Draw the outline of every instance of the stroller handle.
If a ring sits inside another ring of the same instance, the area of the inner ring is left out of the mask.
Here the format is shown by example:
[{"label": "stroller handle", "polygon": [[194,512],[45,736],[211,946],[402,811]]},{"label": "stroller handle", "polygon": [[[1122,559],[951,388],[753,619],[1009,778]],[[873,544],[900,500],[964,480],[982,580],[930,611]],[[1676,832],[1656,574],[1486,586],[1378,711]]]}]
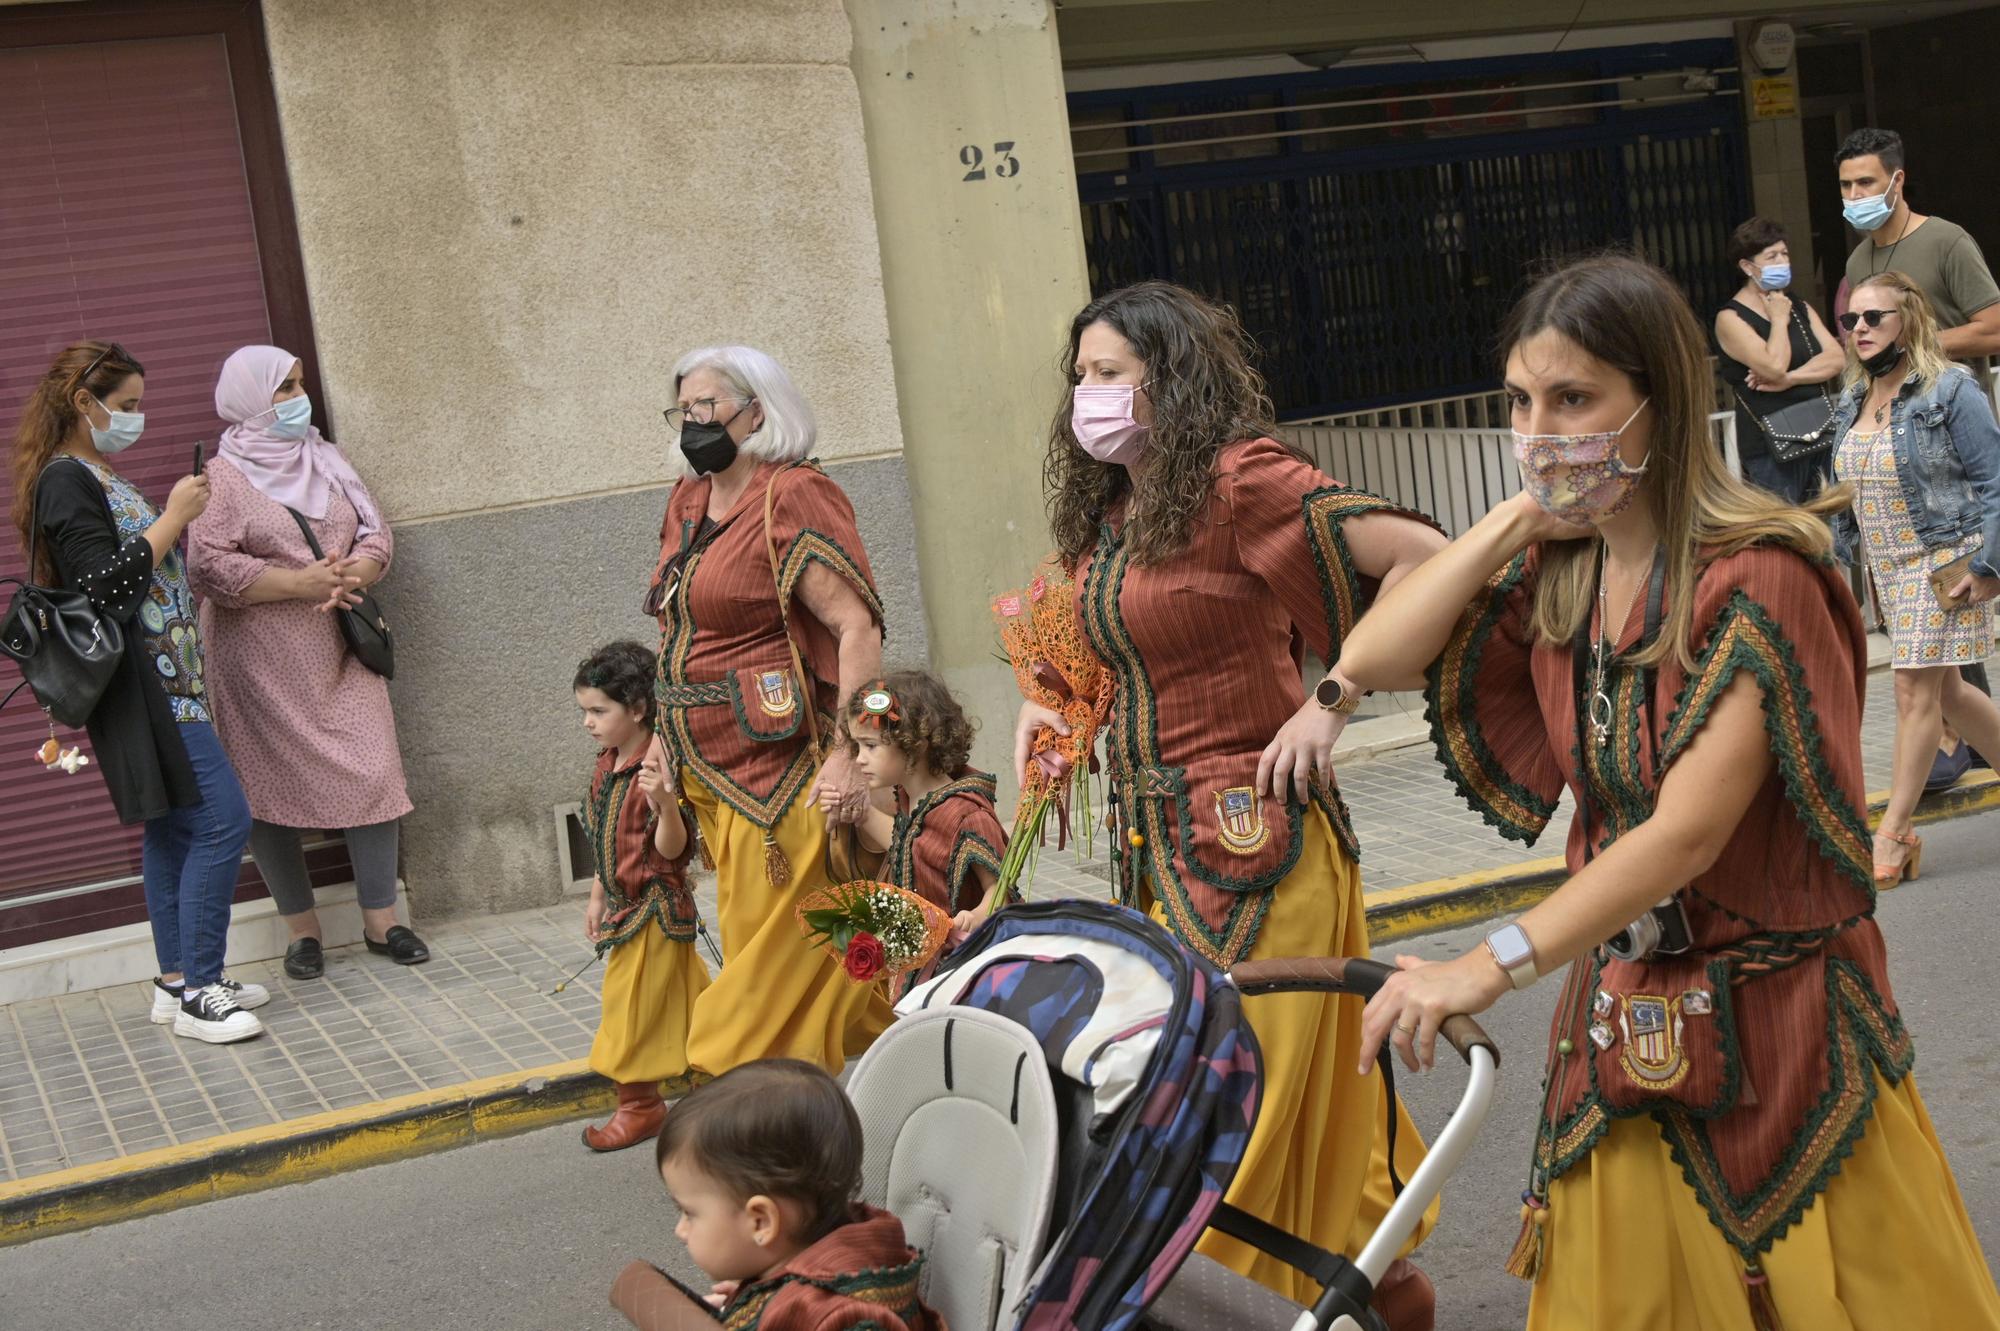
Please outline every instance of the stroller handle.
[{"label": "stroller handle", "polygon": [[[1233,984],[1246,996],[1285,992],[1317,991],[1349,994],[1371,999],[1396,969],[1368,958],[1334,957],[1287,957],[1239,962],[1228,971]],[[1464,1014],[1446,1016],[1439,1033],[1469,1065],[1474,1047],[1487,1050],[1497,1070],[1501,1057],[1496,1045],[1473,1018]]]}]

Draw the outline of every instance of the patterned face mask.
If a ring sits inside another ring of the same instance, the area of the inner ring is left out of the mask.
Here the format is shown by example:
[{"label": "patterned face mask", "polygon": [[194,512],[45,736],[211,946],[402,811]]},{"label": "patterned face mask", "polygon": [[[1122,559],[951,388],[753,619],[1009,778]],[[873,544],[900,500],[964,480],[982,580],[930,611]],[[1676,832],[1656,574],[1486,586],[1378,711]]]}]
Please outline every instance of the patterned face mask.
[{"label": "patterned face mask", "polygon": [[1564,521],[1581,524],[1597,523],[1622,513],[1630,504],[1648,467],[1643,463],[1635,467],[1624,462],[1618,451],[1618,440],[1649,402],[1649,398],[1643,400],[1623,425],[1612,431],[1575,435],[1527,435],[1514,431],[1514,449],[1525,487],[1545,511]]}]

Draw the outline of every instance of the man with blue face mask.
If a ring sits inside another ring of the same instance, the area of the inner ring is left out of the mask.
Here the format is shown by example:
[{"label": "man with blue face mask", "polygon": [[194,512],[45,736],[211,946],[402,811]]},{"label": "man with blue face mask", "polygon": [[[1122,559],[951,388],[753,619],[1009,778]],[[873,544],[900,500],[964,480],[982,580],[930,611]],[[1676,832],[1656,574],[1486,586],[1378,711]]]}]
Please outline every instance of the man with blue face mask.
[{"label": "man with blue face mask", "polygon": [[[1864,236],[1847,259],[1846,278],[1850,290],[1883,271],[1901,271],[1924,290],[1937,316],[1942,347],[1953,360],[1968,362],[1985,387],[1986,357],[2000,355],[2000,291],[1977,243],[1963,228],[1943,218],[1915,213],[1907,200],[1904,146],[1897,132],[1872,127],[1854,130],[1841,145],[1837,156],[1845,219]],[[1974,760],[1986,763],[1947,727],[1926,790],[1939,790],[1954,784]],[[1964,678],[1991,695],[1983,666],[1962,667]]]},{"label": "man with blue face mask", "polygon": [[1848,136],[1836,154],[1845,218],[1863,237],[1847,259],[1846,278],[1850,289],[1889,269],[1903,272],[1926,292],[1938,317],[1943,348],[1956,361],[2000,355],[2000,289],[1977,243],[1963,228],[1943,218],[1915,213],[1907,198],[1904,148],[1900,135],[1888,130],[1862,127]]}]

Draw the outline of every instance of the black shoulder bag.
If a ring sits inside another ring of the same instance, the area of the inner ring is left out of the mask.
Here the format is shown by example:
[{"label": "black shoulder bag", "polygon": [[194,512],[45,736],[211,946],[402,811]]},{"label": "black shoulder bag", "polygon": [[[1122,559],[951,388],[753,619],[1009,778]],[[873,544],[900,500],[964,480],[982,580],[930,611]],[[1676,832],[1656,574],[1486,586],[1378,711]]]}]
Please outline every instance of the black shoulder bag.
[{"label": "black shoulder bag", "polygon": [[[1835,443],[1833,424],[1837,401],[1824,383],[1818,384],[1818,397],[1789,404],[1767,414],[1757,412],[1739,390],[1735,391],[1739,402],[1759,424],[1766,437],[1771,455],[1780,463],[1789,463],[1828,451]],[[1813,354],[1818,354],[1819,344],[1795,304],[1791,312]]]},{"label": "black shoulder bag", "polygon": [[[19,578],[0,578],[0,585],[12,584],[15,588],[5,619],[0,619],[0,650],[17,663],[27,685],[51,719],[69,728],[84,727],[108,687],[124,651],[125,638],[120,624],[99,611],[82,592],[39,586]],[[38,512],[31,512],[26,576],[33,579],[40,528]],[[11,700],[21,684],[0,698],[0,706]]]},{"label": "black shoulder bag", "polygon": [[[383,609],[370,592],[361,590],[359,606],[337,608],[334,612],[340,632],[350,651],[365,667],[386,679],[394,679],[394,641]],[[325,556],[306,518],[296,510],[286,507],[297,523],[315,560],[323,560]]]}]

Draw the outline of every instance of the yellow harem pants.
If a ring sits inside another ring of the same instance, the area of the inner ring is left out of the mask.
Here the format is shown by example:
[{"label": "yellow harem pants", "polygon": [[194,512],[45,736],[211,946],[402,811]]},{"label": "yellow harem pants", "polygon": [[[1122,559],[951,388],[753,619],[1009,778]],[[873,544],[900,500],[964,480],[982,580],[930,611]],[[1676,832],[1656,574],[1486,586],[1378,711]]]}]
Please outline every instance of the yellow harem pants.
[{"label": "yellow harem pants", "polygon": [[838,1076],[848,1058],[863,1052],[894,1018],[882,986],[848,981],[837,960],[806,939],[794,908],[807,893],[828,885],[825,866],[826,822],[802,793],[772,831],[791,868],[791,882],[779,888],[768,883],[763,831],[687,773],[681,784],[717,865],[719,922],[724,959],[722,971],[695,1002],[688,1054],[691,1065],[711,1077],[756,1059],[787,1057],[814,1062]]},{"label": "yellow harem pants", "polygon": [[[1388,1171],[1384,1084],[1379,1069],[1357,1076],[1363,1001],[1352,996],[1303,993],[1247,997],[1243,1006],[1262,1050],[1264,1078],[1260,1112],[1241,1166],[1225,1197],[1229,1204],[1332,1252],[1356,1256],[1395,1199]],[[1273,890],[1271,906],[1247,959],[1295,956],[1368,956],[1369,950],[1358,868],[1339,846],[1324,814],[1314,807],[1307,811],[1300,860]],[[1310,1306],[1321,1291],[1310,1277],[1233,1239],[1210,1230],[1196,1250],[1298,1303]],[[1409,1180],[1425,1156],[1424,1141],[1398,1100],[1397,1166],[1401,1178]],[[1433,1203],[1409,1248],[1422,1241],[1435,1226],[1439,1208]],[[1152,916],[1165,925],[1165,911],[1155,903]]]},{"label": "yellow harem pants", "polygon": [[588,1057],[591,1070],[619,1083],[666,1083],[662,1093],[671,1100],[691,1089],[688,1050],[690,1025],[696,1002],[711,980],[692,943],[671,941],[650,921],[637,935],[610,950],[603,967],[601,1020]]},{"label": "yellow harem pants", "polygon": [[[1955,1331],[1993,1331],[2000,1326],[2000,1296],[1912,1076],[1891,1087],[1877,1072],[1873,1114],[1853,1152],[1799,1220],[1759,1259],[1780,1323],[1789,1331],[1874,1331],[1879,1328],[1951,1328]],[[1651,1118],[1617,1119],[1586,1156],[1552,1185],[1540,1276],[1532,1290],[1528,1326],[1533,1331],[1615,1326],[1633,1331],[1752,1331],[1741,1260],[1713,1224]]]}]

